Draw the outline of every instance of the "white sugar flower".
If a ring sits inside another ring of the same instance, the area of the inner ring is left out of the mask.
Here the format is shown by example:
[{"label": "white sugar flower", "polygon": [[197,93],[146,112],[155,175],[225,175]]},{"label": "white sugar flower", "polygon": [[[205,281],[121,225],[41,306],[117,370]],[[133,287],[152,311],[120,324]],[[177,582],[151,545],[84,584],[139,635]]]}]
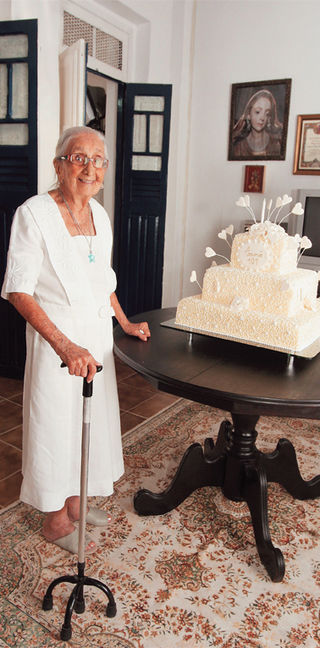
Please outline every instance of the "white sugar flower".
[{"label": "white sugar flower", "polygon": [[249,308],[249,298],[240,296],[235,296],[230,305],[230,309],[235,312],[246,310]]}]

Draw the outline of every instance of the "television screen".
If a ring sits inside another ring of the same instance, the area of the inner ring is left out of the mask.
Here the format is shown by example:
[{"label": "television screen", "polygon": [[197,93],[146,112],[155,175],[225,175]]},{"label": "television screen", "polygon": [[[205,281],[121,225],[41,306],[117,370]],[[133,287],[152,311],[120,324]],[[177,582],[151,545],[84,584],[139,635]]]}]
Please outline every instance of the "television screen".
[{"label": "television screen", "polygon": [[320,197],[316,196],[306,196],[303,226],[303,235],[307,236],[312,241],[312,247],[304,251],[304,255],[316,257],[320,257]]}]

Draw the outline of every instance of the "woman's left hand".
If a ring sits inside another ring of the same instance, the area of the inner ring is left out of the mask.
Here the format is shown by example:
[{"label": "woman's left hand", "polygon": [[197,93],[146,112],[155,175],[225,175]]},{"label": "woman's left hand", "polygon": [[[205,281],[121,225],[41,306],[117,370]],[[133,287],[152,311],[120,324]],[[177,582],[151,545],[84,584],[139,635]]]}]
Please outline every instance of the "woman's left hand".
[{"label": "woman's left hand", "polygon": [[128,322],[124,328],[125,332],[129,335],[135,336],[144,341],[147,341],[151,334],[150,333],[149,327],[147,322],[143,322],[137,323]]}]

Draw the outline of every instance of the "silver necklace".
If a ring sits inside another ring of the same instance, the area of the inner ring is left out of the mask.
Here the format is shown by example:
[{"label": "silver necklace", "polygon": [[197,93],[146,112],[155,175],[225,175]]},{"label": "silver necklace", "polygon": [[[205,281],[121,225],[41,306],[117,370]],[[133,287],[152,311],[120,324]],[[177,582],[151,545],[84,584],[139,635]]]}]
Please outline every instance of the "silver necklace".
[{"label": "silver necklace", "polygon": [[[59,188],[59,192],[63,200],[72,219],[79,232],[85,239],[88,245],[89,251],[88,257],[89,261],[89,263],[95,262],[95,254],[93,253],[92,246],[92,235],[91,237],[87,237],[82,230],[80,225],[77,219],[73,213],[64,196],[63,192]],[[93,224],[92,211],[89,205],[92,226]]]}]

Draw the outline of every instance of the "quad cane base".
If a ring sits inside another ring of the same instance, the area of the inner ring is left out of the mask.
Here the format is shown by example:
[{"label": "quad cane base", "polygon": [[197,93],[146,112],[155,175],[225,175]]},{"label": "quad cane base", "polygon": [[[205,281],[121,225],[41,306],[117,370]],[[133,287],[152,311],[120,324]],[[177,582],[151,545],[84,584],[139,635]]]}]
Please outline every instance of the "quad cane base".
[{"label": "quad cane base", "polygon": [[74,575],[58,577],[49,586],[43,599],[42,610],[51,610],[53,606],[53,598],[52,593],[55,586],[63,582],[75,584],[67,604],[64,620],[60,635],[61,640],[68,641],[72,635],[71,619],[73,611],[81,615],[85,610],[85,602],[83,594],[83,590],[85,585],[93,586],[98,588],[104,592],[108,598],[108,603],[106,609],[106,616],[110,618],[116,616],[116,604],[113,596],[108,586],[93,578],[85,576],[84,571],[85,563],[78,563],[78,574]]}]

